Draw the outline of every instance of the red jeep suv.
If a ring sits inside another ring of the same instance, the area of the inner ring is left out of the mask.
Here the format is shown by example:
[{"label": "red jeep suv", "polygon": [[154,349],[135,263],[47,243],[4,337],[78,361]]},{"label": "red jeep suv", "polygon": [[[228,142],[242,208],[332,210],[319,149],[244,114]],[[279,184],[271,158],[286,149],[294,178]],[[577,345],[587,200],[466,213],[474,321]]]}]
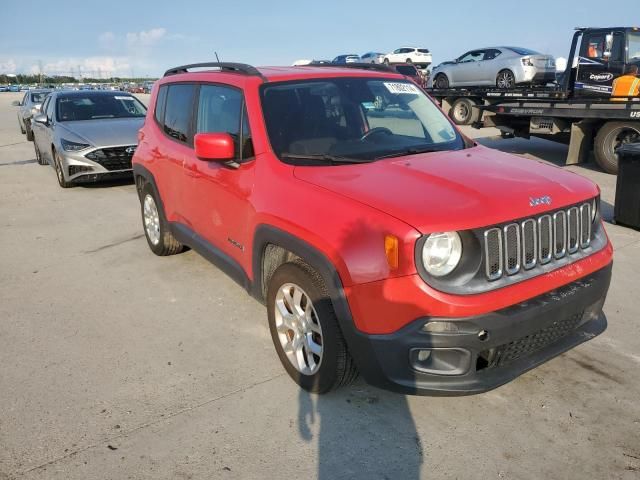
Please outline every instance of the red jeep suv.
[{"label": "red jeep suv", "polygon": [[602,309],[610,282],[613,250],[601,222],[598,186],[574,173],[479,146],[461,134],[430,98],[406,77],[379,66],[254,67],[235,63],[207,63],[173,68],[155,85],[133,164],[148,247],[157,255],[176,254],[189,246],[221,268],[266,306],[272,339],[284,368],[303,389],[323,393],[350,382],[359,374],[374,385],[407,393],[452,395],[476,393],[495,388],[554,356],[602,332],[607,326]]}]

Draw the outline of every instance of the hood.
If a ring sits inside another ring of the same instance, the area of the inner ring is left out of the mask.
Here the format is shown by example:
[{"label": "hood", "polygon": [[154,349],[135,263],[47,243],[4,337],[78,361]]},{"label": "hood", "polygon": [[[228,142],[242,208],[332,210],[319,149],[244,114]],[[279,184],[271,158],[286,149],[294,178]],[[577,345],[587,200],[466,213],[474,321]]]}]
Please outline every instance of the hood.
[{"label": "hood", "polygon": [[[598,194],[598,189],[592,182],[574,173],[540,162],[519,157],[480,146],[458,151],[429,153],[384,160],[366,164],[319,167],[295,167],[294,174],[297,178],[373,207],[403,221],[423,233],[477,228],[528,217],[594,197]],[[532,199],[551,197],[551,205],[544,203],[531,207]]]},{"label": "hood", "polygon": [[[138,131],[142,126],[144,122],[144,117],[138,118],[130,118],[108,119],[60,122],[56,125],[63,130],[59,132],[61,137],[66,138],[64,130],[74,135],[83,141],[97,147],[104,146],[135,145],[138,143],[137,136]],[[74,141],[73,137],[66,139]]]}]

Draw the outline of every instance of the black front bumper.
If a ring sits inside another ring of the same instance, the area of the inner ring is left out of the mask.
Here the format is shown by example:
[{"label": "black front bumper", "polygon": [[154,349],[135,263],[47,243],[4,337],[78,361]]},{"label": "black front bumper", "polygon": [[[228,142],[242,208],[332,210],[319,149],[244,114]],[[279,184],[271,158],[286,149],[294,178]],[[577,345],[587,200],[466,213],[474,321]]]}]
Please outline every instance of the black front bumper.
[{"label": "black front bumper", "polygon": [[[354,330],[345,332],[350,351],[366,381],[379,387],[404,393],[428,395],[465,395],[485,392],[501,385],[544,362],[602,333],[607,324],[602,308],[610,284],[612,264],[561,288],[505,309],[480,316],[461,319],[439,318],[420,318],[395,333],[387,335],[366,335]],[[451,370],[446,374],[426,373],[434,369],[421,367],[417,354],[420,350],[430,350],[446,360],[448,356],[464,360],[465,367]],[[425,323],[439,321],[456,322],[460,327],[461,333],[428,333],[421,330]]]}]

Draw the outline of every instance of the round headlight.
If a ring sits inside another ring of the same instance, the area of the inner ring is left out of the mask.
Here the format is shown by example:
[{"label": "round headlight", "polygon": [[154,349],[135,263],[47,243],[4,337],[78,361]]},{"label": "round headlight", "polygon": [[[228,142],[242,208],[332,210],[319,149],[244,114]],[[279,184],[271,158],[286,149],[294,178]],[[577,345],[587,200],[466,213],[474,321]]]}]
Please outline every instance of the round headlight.
[{"label": "round headlight", "polygon": [[591,218],[592,222],[595,221],[596,216],[598,207],[598,198],[594,198],[592,201],[591,210]]},{"label": "round headlight", "polygon": [[428,273],[436,277],[440,277],[448,274],[454,270],[460,261],[462,254],[462,243],[458,232],[444,232],[442,233],[434,233],[429,236],[425,242],[422,251],[422,259],[424,267]]}]

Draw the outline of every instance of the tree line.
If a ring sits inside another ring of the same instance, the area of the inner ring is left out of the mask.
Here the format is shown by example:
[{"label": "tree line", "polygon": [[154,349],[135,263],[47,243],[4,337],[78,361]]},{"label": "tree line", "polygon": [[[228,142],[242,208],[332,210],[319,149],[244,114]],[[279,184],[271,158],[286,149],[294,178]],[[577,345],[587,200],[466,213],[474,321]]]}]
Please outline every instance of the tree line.
[{"label": "tree line", "polygon": [[123,83],[127,82],[140,83],[153,80],[148,78],[124,78],[120,77],[100,78],[93,78],[85,77],[80,80],[72,76],[56,76],[40,75],[36,74],[32,75],[28,74],[18,74],[14,76],[9,76],[5,74],[0,74],[0,84],[55,84],[78,83]]}]

